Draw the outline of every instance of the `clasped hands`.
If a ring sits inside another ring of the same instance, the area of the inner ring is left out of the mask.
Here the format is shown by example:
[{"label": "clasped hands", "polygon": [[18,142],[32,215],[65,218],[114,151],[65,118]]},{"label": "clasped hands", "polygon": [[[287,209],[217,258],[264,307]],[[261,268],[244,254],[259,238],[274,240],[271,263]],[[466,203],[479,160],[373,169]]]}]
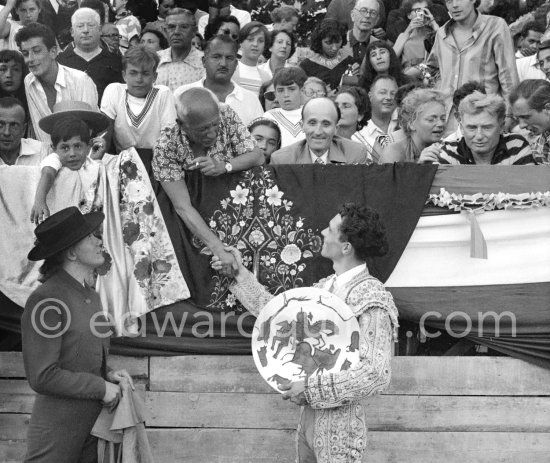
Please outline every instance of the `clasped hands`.
[{"label": "clasped hands", "polygon": [[188,168],[190,170],[200,170],[202,174],[209,176],[218,176],[226,173],[225,163],[223,162],[208,156],[195,157],[192,163]]},{"label": "clasped hands", "polygon": [[135,388],[132,378],[128,372],[124,370],[110,371],[107,374],[107,380],[105,381],[106,387],[106,391],[102,401],[104,406],[108,409],[109,413],[112,413],[116,408],[123,394],[120,385],[121,381],[127,381],[133,391]]}]

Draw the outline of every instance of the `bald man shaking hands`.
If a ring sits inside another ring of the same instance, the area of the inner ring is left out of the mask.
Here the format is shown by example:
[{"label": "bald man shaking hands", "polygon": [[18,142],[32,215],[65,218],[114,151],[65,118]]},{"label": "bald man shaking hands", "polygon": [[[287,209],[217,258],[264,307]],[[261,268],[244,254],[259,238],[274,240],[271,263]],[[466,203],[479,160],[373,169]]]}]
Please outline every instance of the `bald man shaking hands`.
[{"label": "bald man shaking hands", "polygon": [[191,232],[201,239],[212,252],[222,260],[225,274],[231,275],[237,264],[232,254],[224,250],[224,245],[210,229],[191,203],[185,179],[185,170],[200,170],[204,175],[215,176],[263,165],[264,158],[260,149],[256,147],[255,141],[234,111],[226,104],[219,104],[214,94],[205,88],[193,88],[184,92],[176,99],[177,123],[162,130],[161,135],[155,144],[152,167],[155,178],[159,181],[171,200],[177,213]]}]

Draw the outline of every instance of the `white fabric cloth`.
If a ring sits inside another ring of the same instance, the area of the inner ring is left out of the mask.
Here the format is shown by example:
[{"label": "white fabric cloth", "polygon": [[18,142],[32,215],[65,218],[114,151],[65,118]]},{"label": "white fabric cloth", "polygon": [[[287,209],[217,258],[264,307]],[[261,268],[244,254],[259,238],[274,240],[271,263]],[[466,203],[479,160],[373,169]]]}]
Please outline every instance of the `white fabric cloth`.
[{"label": "white fabric cloth", "polygon": [[[264,63],[260,65],[258,65],[258,69],[261,71],[265,72],[270,78],[270,79],[273,78],[273,74],[270,67],[270,59]],[[287,61],[284,67],[288,67],[292,65]]]},{"label": "white fabric cloth", "polygon": [[334,277],[327,280],[322,288],[328,291],[334,293],[339,289],[344,287],[348,283],[356,276],[362,272],[367,270],[366,264],[360,264],[344,272],[339,275],[334,275]]},{"label": "white fabric cloth", "polygon": [[128,94],[128,105],[135,116],[141,117],[142,110],[146,111],[138,127],[133,126],[126,109],[126,100],[127,84],[113,83],[107,86],[104,92],[101,103],[101,111],[114,121],[114,140],[117,151],[125,150],[131,147],[151,149],[156,141],[160,136],[161,129],[167,125],[175,124],[176,119],[175,98],[168,87],[160,85],[154,85],[158,92],[147,108],[145,108],[146,98],[135,98]]},{"label": "white fabric cloth", "polygon": [[[20,153],[13,166],[39,166],[41,162],[50,152],[50,145],[30,138],[21,138]],[[0,166],[6,165],[0,157]]]},{"label": "white fabric cloth", "polygon": [[386,283],[386,287],[426,287],[496,285],[545,282],[550,280],[550,207],[491,211],[476,215],[477,220],[487,243],[488,259],[470,258],[470,222],[465,214],[456,214],[421,217],[411,238],[395,269]]},{"label": "white fabric cloth", "polygon": [[[233,5],[230,5],[230,15],[234,16],[238,19],[241,28],[247,23],[251,22],[251,15],[248,11],[235,8]],[[202,16],[199,20],[197,24],[198,31],[204,38],[204,33],[206,25],[208,24],[209,16],[208,14]]]},{"label": "white fabric cloth", "polygon": [[249,66],[239,61],[237,68],[233,76],[233,80],[239,85],[245,89],[250,91],[258,96],[261,85],[271,79],[267,73],[266,73],[257,66]]},{"label": "white fabric cloth", "polygon": [[[56,91],[56,103],[67,100],[84,102],[89,104],[94,109],[98,110],[98,95],[96,86],[92,79],[84,72],[58,64],[58,73],[54,87]],[[36,136],[41,141],[51,144],[51,137],[39,128],[39,123],[40,119],[48,115],[53,114],[47,103],[46,94],[39,80],[30,72],[24,80],[30,116]]]},{"label": "white fabric cloth", "polygon": [[265,112],[264,117],[265,117],[274,121],[278,124],[281,131],[281,148],[302,140],[305,139],[305,133],[303,132],[301,115],[302,107],[295,110],[288,111],[281,108],[276,108]]},{"label": "white fabric cloth", "polygon": [[390,122],[387,133],[380,129],[370,118],[366,125],[357,133],[366,140],[371,147],[374,146],[378,136],[385,135],[389,135],[391,139],[391,142],[395,141],[391,134],[397,130],[398,122],[397,115],[395,111]]},{"label": "white fabric cloth", "polygon": [[17,22],[13,20],[8,18],[7,21],[10,25],[10,31],[7,37],[0,40],[0,50],[8,49],[11,50],[20,51],[15,40],[15,35],[23,26]]},{"label": "white fabric cloth", "polygon": [[536,54],[528,57],[522,58],[516,60],[516,64],[519,80],[520,82],[529,79],[541,79],[546,80],[546,76],[544,72],[536,67],[535,65],[537,61]]},{"label": "white fabric cloth", "polygon": [[[264,112],[259,100],[256,94],[241,87],[236,82],[232,81],[235,89],[225,98],[225,103],[233,109],[246,126],[255,119],[262,116]],[[175,90],[174,97],[177,98],[185,91],[192,88],[204,87],[205,78],[201,80],[187,85],[184,85]]]}]

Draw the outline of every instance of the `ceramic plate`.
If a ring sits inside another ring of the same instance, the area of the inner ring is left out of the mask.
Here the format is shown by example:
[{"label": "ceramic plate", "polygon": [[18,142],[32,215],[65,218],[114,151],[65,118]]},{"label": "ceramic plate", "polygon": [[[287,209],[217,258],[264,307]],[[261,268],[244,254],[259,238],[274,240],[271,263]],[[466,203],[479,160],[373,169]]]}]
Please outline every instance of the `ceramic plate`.
[{"label": "ceramic plate", "polygon": [[280,294],[271,300],[260,313],[255,324],[252,337],[252,348],[255,364],[260,373],[270,386],[280,393],[278,386],[313,375],[338,372],[347,369],[353,364],[359,361],[359,324],[350,307],[338,297],[324,290],[309,287],[292,289]]}]

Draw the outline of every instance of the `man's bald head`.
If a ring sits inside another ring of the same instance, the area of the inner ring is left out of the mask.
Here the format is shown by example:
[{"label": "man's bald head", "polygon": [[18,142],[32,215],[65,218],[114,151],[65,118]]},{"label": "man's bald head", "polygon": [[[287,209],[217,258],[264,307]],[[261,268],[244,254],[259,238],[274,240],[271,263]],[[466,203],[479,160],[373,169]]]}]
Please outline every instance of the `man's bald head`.
[{"label": "man's bald head", "polygon": [[192,88],[182,93],[176,101],[176,107],[178,118],[182,121],[187,123],[193,121],[201,120],[205,115],[209,115],[219,112],[219,102],[216,96],[211,91],[204,88]]}]

